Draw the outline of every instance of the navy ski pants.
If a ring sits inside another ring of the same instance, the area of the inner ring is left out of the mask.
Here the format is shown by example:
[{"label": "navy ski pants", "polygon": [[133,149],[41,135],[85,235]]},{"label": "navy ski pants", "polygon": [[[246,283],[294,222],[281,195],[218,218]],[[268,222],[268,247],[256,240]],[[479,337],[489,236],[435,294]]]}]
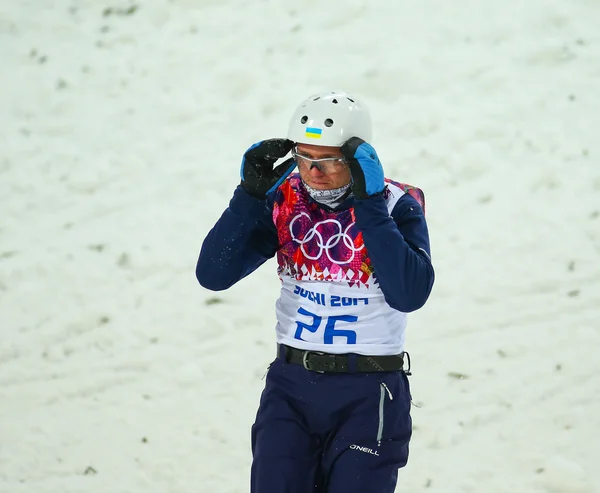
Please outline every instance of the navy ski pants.
[{"label": "navy ski pants", "polygon": [[255,422],[252,428],[252,448],[251,493],[394,493],[399,469],[407,464],[408,448],[412,430],[410,412],[411,400],[408,380],[404,372],[358,373],[333,374],[308,371],[299,365],[288,364],[279,358],[270,365]]}]

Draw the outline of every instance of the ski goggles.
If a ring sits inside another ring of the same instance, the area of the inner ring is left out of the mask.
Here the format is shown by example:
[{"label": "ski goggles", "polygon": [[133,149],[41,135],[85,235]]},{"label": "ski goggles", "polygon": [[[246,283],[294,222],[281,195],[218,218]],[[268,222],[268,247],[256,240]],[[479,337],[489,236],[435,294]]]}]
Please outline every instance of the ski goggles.
[{"label": "ski goggles", "polygon": [[347,165],[343,157],[330,157],[315,159],[305,155],[298,153],[296,148],[294,147],[291,153],[297,164],[310,170],[315,166],[322,174],[332,174],[340,171]]}]

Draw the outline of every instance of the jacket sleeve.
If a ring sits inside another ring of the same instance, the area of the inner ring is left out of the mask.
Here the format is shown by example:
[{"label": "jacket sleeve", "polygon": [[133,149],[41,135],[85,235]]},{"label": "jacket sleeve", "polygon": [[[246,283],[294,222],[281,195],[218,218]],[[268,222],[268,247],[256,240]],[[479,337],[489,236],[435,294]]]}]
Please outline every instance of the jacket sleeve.
[{"label": "jacket sleeve", "polygon": [[272,206],[269,200],[260,200],[249,195],[242,187],[238,186],[227,208],[204,240],[196,267],[196,276],[201,286],[214,291],[225,290],[255,270],[267,260],[274,256],[278,248],[278,241],[276,229],[272,217]]},{"label": "jacket sleeve", "polygon": [[403,312],[415,311],[423,306],[429,297],[434,281],[434,271],[431,261],[428,229],[422,208],[412,196],[405,194],[399,199],[390,216],[384,197],[379,195],[362,200],[356,200],[354,206],[357,226],[362,233],[364,242],[372,262],[375,276],[388,304],[393,308]]}]

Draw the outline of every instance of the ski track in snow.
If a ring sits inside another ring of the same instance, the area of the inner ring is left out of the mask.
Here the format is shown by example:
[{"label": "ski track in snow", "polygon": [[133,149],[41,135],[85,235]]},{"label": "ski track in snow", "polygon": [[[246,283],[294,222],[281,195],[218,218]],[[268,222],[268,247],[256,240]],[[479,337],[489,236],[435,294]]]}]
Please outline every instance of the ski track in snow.
[{"label": "ski track in snow", "polygon": [[410,316],[406,346],[411,354],[414,433],[409,464],[399,475],[398,491],[561,493],[599,493],[598,450],[600,439],[600,191],[598,132],[600,125],[600,4],[595,0],[530,0],[526,2],[348,1],[343,5],[306,0],[301,6],[284,2],[165,0],[137,4],[57,1],[8,1],[0,10],[0,58],[3,67],[0,123],[0,493],[248,492],[251,427],[269,361],[274,357],[274,304],[279,286],[273,260],[226,292],[211,293],[197,286],[193,272],[202,239],[224,209],[239,179],[238,168],[243,151],[257,140],[285,134],[292,110],[308,93],[336,87],[365,97],[376,124],[374,142],[389,177],[424,188],[437,281],[428,305]]}]

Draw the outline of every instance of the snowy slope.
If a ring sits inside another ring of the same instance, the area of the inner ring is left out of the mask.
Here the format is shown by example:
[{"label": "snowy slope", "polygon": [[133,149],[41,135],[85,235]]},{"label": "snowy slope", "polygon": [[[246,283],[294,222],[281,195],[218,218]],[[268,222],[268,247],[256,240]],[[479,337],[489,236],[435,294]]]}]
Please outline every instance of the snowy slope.
[{"label": "snowy slope", "polygon": [[409,464],[400,474],[398,491],[599,493],[600,393],[600,176],[598,133],[600,126],[600,4],[597,0],[457,1],[431,0],[326,2],[158,0],[139,4],[65,0],[21,0],[0,5],[0,493],[208,492],[241,493],[248,491],[249,435],[268,362],[274,355],[274,303],[278,288],[273,260],[225,293],[211,293],[197,286],[193,270],[202,239],[225,207],[237,182],[241,153],[256,140],[284,134],[291,111],[309,93],[338,87],[366,98],[376,123],[374,143],[389,176],[425,189],[437,284],[427,306],[409,318],[408,348],[413,360],[414,433]]}]

